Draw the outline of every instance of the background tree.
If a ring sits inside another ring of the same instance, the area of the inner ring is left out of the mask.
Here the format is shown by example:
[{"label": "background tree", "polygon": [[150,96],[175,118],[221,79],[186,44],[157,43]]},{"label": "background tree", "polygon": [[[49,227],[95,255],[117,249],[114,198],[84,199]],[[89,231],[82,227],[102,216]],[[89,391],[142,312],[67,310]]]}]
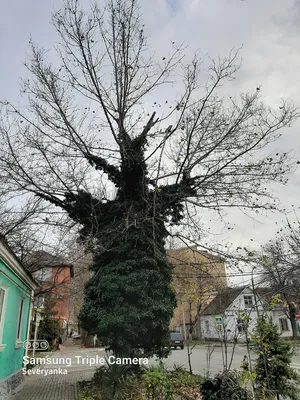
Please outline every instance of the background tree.
[{"label": "background tree", "polygon": [[[237,99],[219,96],[218,89],[227,81],[233,80],[238,69],[238,51],[231,51],[225,59],[212,60],[206,70],[207,82],[200,82],[202,57],[197,52],[190,61],[184,59],[185,47],[173,44],[173,51],[156,61],[148,49],[137,0],[109,0],[103,12],[96,3],[89,11],[81,10],[78,0],[66,0],[62,9],[53,14],[53,23],[60,38],[56,51],[58,56],[53,63],[47,62],[46,51],[30,41],[31,56],[26,64],[31,77],[23,81],[22,93],[26,96],[28,107],[21,109],[4,100],[2,108],[0,166],[8,190],[19,194],[30,193],[64,210],[72,220],[79,224],[81,239],[95,246],[94,276],[88,285],[82,320],[86,328],[93,327],[111,349],[129,348],[137,338],[153,337],[153,343],[138,342],[150,352],[163,347],[169,321],[175,304],[173,292],[170,288],[172,272],[165,255],[164,245],[171,225],[180,226],[184,219],[204,209],[220,211],[225,207],[245,207],[251,209],[271,209],[275,207],[266,188],[271,181],[286,183],[287,173],[293,168],[286,154],[268,154],[268,145],[280,136],[279,130],[290,125],[298,115],[294,106],[284,101],[275,112],[261,102],[259,87]],[[124,334],[124,309],[130,309],[131,325],[126,321]],[[172,92],[172,85],[180,75],[182,80]],[[165,92],[169,88],[171,96],[161,97],[163,85]]]},{"label": "background tree", "polygon": [[263,246],[261,251],[252,253],[250,258],[252,263],[258,268],[259,274],[259,283],[265,285],[267,283],[270,288],[270,294],[274,295],[279,295],[282,301],[281,302],[284,311],[291,323],[293,338],[297,340],[297,332],[296,319],[297,305],[300,301],[299,293],[300,285],[300,279],[299,275],[300,269],[299,265],[300,258],[299,243],[299,229],[289,222],[278,232],[281,235],[270,241],[267,245]]},{"label": "background tree", "polygon": [[43,310],[43,317],[41,321],[40,320],[40,325],[38,331],[38,339],[42,340],[46,339],[51,347],[53,340],[57,339],[61,336],[63,332],[62,333],[61,321],[55,318],[57,313],[54,309],[55,307],[55,303],[50,297],[46,297],[45,306]]}]

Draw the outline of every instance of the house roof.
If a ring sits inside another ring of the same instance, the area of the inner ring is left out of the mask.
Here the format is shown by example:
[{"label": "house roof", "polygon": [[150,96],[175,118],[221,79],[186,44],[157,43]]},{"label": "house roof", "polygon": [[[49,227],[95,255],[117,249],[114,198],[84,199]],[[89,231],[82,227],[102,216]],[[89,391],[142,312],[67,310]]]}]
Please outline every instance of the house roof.
[{"label": "house roof", "polygon": [[24,282],[32,289],[34,290],[38,287],[38,283],[34,280],[31,274],[24,266],[21,262],[19,258],[12,249],[9,245],[4,235],[0,233],[0,256],[8,267],[12,270],[15,275],[17,276]]},{"label": "house roof", "polygon": [[[247,287],[230,288],[226,288],[215,297],[203,311],[200,315],[210,315],[223,314],[238,296],[246,289],[252,290],[250,287],[246,286]],[[283,294],[283,290],[275,287],[256,287],[255,292],[262,300],[268,304],[276,294]],[[297,304],[297,299],[293,296],[285,293],[285,297],[289,299],[289,301],[293,301]],[[283,309],[283,304],[279,303],[274,306],[274,310],[278,310]]]},{"label": "house roof", "polygon": [[227,288],[220,293],[211,301],[207,307],[203,310],[202,315],[223,314],[233,301],[242,293],[245,288],[246,287],[241,287],[237,288]]},{"label": "house roof", "polygon": [[66,268],[70,268],[71,277],[73,277],[74,273],[74,268],[72,264],[67,262],[63,257],[55,255],[53,255],[43,250],[39,250],[33,252],[29,255],[26,257],[25,262],[29,270],[33,272],[39,269],[47,267],[53,268],[56,267]]}]

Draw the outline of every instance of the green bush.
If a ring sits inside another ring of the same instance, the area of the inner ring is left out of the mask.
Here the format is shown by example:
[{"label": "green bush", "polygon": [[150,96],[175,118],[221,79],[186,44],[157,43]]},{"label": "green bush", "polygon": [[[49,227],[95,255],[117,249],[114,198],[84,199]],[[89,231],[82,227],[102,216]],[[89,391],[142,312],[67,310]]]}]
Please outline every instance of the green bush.
[{"label": "green bush", "polygon": [[253,338],[255,342],[254,352],[258,355],[254,365],[256,391],[258,398],[272,398],[276,395],[293,400],[300,400],[299,386],[300,382],[300,378],[296,371],[291,367],[292,357],[296,353],[290,342],[281,341],[281,336],[278,327],[272,320],[266,316],[261,316],[257,323],[257,326],[253,334]]},{"label": "green bush", "polygon": [[234,371],[227,371],[210,378],[206,378],[200,385],[200,391],[202,395],[202,400],[248,400],[249,396],[246,390],[240,386],[240,378],[238,373]]},{"label": "green bush", "polygon": [[149,368],[133,369],[131,366],[113,365],[108,364],[97,369],[91,382],[85,382],[81,387],[81,395],[80,400],[173,400],[177,390],[190,388],[194,389],[199,387],[199,383],[203,381],[203,377],[195,375],[191,375],[180,366],[171,371],[167,369],[162,361],[157,365]]},{"label": "green bush", "polygon": [[131,391],[133,382],[138,378],[138,372],[131,365],[127,365],[109,364],[107,361],[106,365],[102,366],[96,370],[92,382],[97,389],[100,395],[100,400],[121,400],[125,398],[125,393],[129,392],[129,387]]},{"label": "green bush", "polygon": [[174,400],[174,394],[180,389],[195,388],[199,387],[199,383],[203,382],[203,377],[196,375],[191,375],[188,371],[181,367],[174,366],[174,370],[168,370],[162,361],[160,361],[159,366],[151,367],[145,370],[143,374],[143,378],[146,388],[147,399],[152,400]]},{"label": "green bush", "polygon": [[174,388],[168,372],[163,362],[160,361],[159,365],[154,367],[149,368],[144,371],[143,378],[146,385],[147,399],[150,400],[173,400]]}]

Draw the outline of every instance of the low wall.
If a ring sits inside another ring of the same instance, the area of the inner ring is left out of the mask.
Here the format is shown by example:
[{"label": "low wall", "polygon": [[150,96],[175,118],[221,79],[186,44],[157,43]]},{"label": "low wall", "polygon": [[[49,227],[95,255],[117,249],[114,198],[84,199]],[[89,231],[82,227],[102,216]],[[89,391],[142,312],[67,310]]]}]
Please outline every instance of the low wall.
[{"label": "low wall", "polygon": [[19,370],[15,373],[0,381],[0,400],[11,400],[13,395],[14,394],[15,394],[18,389],[24,378],[24,376],[22,372],[22,368],[21,370]]}]

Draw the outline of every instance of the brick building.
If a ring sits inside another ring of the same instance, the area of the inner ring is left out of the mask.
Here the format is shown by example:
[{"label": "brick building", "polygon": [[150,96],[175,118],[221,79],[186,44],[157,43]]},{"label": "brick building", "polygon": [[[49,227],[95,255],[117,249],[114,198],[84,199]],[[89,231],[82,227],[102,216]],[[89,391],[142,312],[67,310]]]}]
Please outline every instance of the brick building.
[{"label": "brick building", "polygon": [[27,269],[31,272],[34,278],[38,282],[39,287],[35,295],[35,308],[40,308],[42,312],[48,299],[53,305],[53,310],[56,314],[54,318],[61,320],[63,329],[66,330],[69,322],[70,304],[70,289],[71,281],[74,276],[74,269],[73,265],[65,261],[63,258],[52,255],[50,253],[43,251],[35,251],[26,260]]},{"label": "brick building", "polygon": [[219,291],[227,287],[226,271],[224,260],[220,257],[211,254],[205,251],[198,251],[196,246],[168,250],[167,253],[169,262],[174,265],[173,276],[173,287],[176,293],[177,299],[177,305],[170,326],[172,330],[181,331],[186,339],[189,330],[189,326],[194,324],[193,335],[194,338],[200,338],[201,332],[197,330],[197,326],[196,322],[201,312],[215,297]]}]

